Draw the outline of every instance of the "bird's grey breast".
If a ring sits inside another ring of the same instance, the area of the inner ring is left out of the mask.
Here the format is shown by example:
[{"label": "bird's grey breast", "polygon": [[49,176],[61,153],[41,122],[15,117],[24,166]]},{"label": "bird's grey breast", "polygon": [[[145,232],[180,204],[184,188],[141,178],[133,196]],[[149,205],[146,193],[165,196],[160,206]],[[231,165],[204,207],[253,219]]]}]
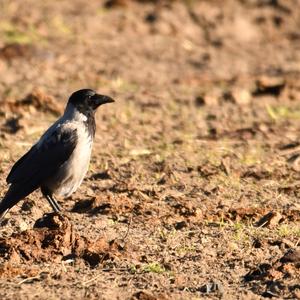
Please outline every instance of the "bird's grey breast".
[{"label": "bird's grey breast", "polygon": [[54,176],[47,181],[46,186],[51,192],[60,196],[66,197],[75,192],[80,185],[88,169],[90,160],[93,141],[93,136],[90,135],[87,128],[84,123],[80,120],[73,120],[61,123],[60,124],[59,130],[76,130],[77,136],[77,143],[73,152],[67,161],[63,163]]}]

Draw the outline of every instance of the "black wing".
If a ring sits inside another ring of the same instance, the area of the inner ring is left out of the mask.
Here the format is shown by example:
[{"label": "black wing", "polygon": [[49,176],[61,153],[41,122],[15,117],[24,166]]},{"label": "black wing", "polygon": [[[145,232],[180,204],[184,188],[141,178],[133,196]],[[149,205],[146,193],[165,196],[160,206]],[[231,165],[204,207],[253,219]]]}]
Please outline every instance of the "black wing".
[{"label": "black wing", "polygon": [[0,203],[0,219],[4,216],[7,211],[22,199],[39,187],[47,178],[51,177],[64,162],[67,161],[77,144],[77,134],[76,130],[66,129],[59,127],[46,138],[43,139],[43,142],[35,145],[19,160],[16,163],[13,167],[7,178],[7,182],[11,184],[10,188]]},{"label": "black wing", "polygon": [[43,181],[52,176],[63,163],[68,160],[74,149],[77,143],[77,134],[76,129],[64,129],[60,127],[41,143],[41,145],[36,144],[22,157],[18,160],[12,168],[6,180],[8,183],[20,185],[26,184],[27,188],[26,189],[29,193],[38,188]]}]

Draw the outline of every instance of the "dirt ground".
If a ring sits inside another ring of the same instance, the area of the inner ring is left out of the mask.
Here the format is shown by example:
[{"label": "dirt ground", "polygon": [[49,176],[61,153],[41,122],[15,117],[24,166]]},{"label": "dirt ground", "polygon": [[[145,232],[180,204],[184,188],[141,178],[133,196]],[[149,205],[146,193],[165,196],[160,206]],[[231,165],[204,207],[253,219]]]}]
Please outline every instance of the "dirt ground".
[{"label": "dirt ground", "polygon": [[89,172],[79,190],[68,199],[58,199],[65,212],[63,217],[51,214],[41,218],[52,210],[38,190],[13,208],[0,227],[0,299],[138,299],[142,300],[169,299],[254,299],[271,298],[300,299],[300,158],[300,0],[225,0],[147,1],[111,0],[105,1],[0,0],[0,197],[8,190],[5,180],[12,165],[62,112],[68,96],[77,89],[89,87],[115,98],[117,103],[101,107],[97,114],[97,132]]}]

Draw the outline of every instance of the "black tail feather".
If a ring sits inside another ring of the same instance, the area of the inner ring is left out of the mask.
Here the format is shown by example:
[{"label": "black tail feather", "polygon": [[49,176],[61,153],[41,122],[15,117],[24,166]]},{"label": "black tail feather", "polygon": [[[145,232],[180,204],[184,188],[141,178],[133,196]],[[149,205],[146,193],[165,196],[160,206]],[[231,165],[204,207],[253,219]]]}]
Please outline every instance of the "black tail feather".
[{"label": "black tail feather", "polygon": [[24,195],[24,189],[20,188],[18,185],[14,184],[12,184],[7,192],[5,196],[0,203],[0,221],[3,219],[7,212],[23,198],[27,196],[27,194]]}]

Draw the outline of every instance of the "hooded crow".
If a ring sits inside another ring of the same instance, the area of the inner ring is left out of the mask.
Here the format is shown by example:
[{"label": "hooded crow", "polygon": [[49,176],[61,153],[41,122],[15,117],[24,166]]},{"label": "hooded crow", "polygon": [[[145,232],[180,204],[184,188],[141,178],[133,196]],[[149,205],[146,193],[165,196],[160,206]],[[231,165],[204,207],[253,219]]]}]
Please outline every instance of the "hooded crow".
[{"label": "hooded crow", "polygon": [[67,197],[77,190],[81,183],[88,169],[96,127],[95,120],[95,112],[99,106],[108,103],[114,102],[113,99],[107,96],[101,95],[90,89],[83,89],[75,92],[70,96],[66,107],[63,116],[56,121],[41,137],[37,143],[33,145],[31,149],[14,164],[6,180],[10,186],[5,196],[0,203],[0,220],[4,217],[7,212],[22,199],[26,197],[36,189],[40,188],[43,195],[48,201],[55,212],[59,212],[60,208],[53,195]]}]

